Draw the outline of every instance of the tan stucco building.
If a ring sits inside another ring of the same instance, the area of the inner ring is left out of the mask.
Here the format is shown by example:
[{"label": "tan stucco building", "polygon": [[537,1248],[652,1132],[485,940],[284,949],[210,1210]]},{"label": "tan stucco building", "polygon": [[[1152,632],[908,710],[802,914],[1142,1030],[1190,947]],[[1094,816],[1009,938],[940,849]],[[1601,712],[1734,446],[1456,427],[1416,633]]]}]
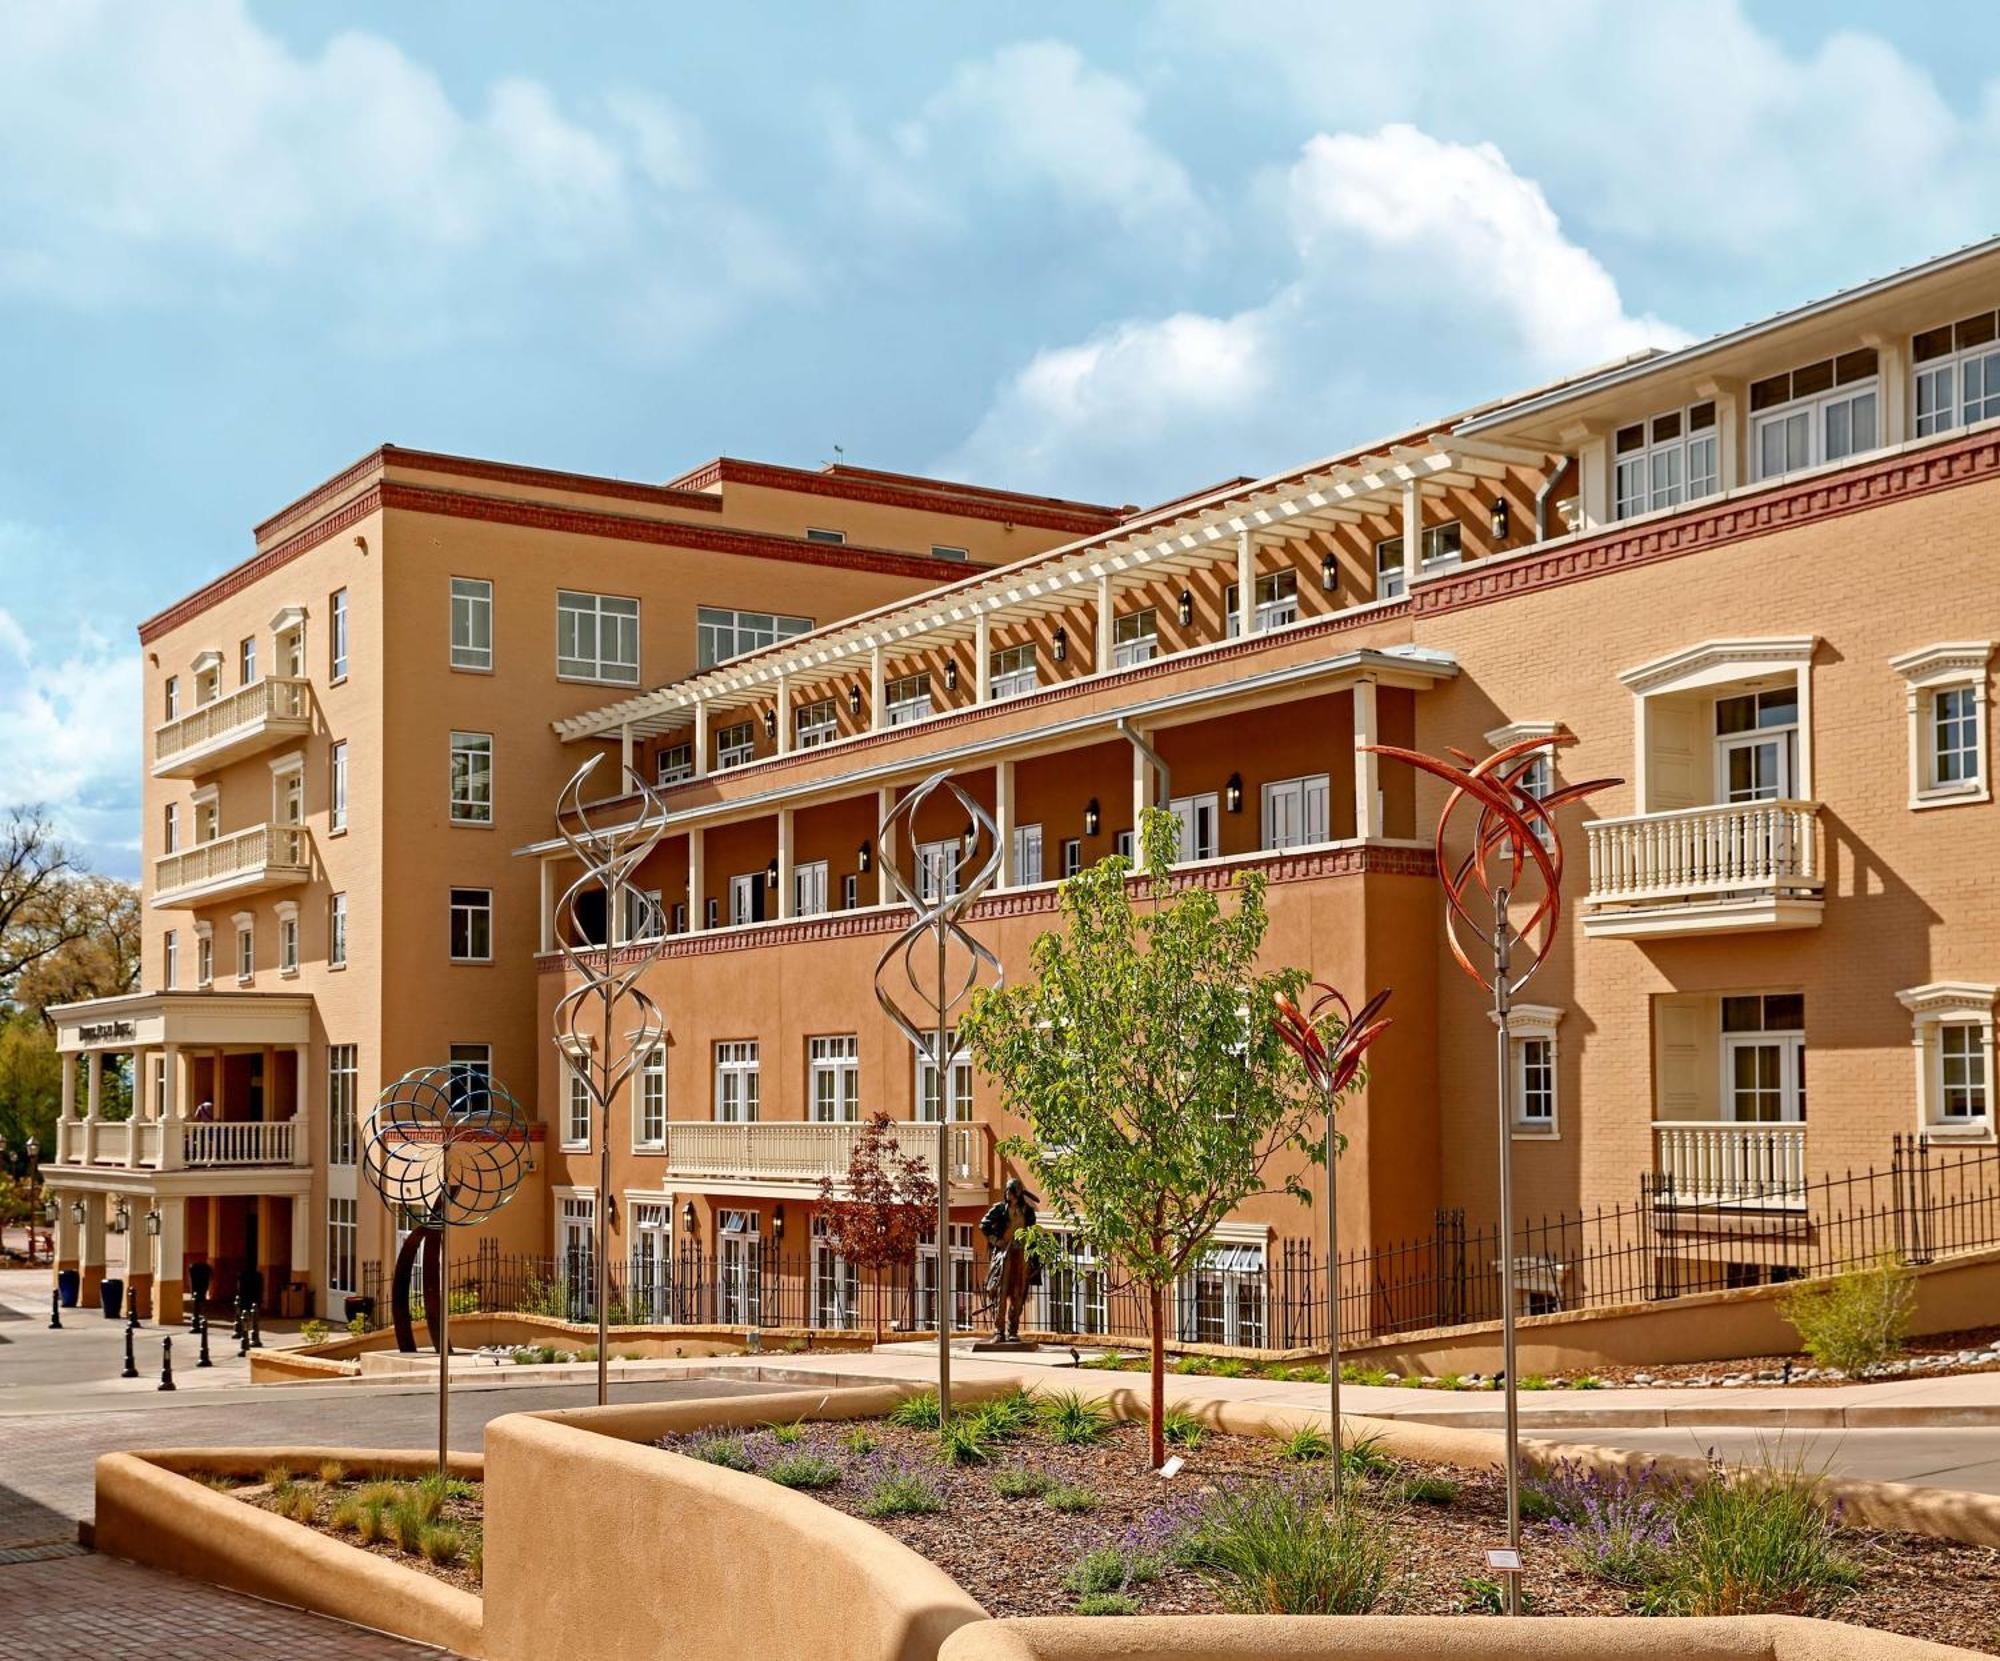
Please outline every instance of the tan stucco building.
[{"label": "tan stucco building", "polygon": [[[353,1099],[465,1040],[538,1116],[537,1187],[504,1219],[504,1249],[575,1258],[596,1225],[597,1147],[548,1030],[565,971],[553,905],[571,870],[549,811],[559,781],[593,751],[624,759],[663,789],[666,827],[629,914],[600,921],[616,952],[659,948],[645,981],[670,1030],[613,1129],[615,1251],[656,1278],[685,1253],[721,1284],[717,1314],[751,1320],[760,1259],[807,1255],[819,1178],[842,1169],[856,1118],[964,1117],[952,1174],[963,1238],[1002,1175],[993,1144],[1018,1126],[971,1074],[940,1093],[873,1002],[874,959],[902,923],[872,839],[899,791],[948,766],[999,821],[1006,866],[971,922],[1009,964],[1024,964],[1065,871],[1114,852],[1149,799],[1175,807],[1191,882],[1258,868],[1270,877],[1271,955],[1357,993],[1393,986],[1396,1021],[1346,1122],[1342,1244],[1356,1249],[1423,1235],[1441,1205],[1493,1215],[1492,1026],[1445,951],[1428,835],[1443,792],[1356,747],[1374,741],[1471,750],[1566,730],[1552,778],[1623,781],[1568,816],[1565,930],[1515,1025],[1512,1140],[1521,1201],[1536,1212],[1633,1201],[1643,1176],[1668,1175],[1695,1201],[1781,1205],[1816,1173],[1884,1160],[1892,1136],[1990,1143],[1999,948],[1987,855],[1996,846],[1988,699],[2000,584],[1985,553],[2000,488],[2000,245],[1985,244],[1686,349],[1634,359],[1278,475],[1133,513],[855,473],[797,474],[725,462],[661,491],[384,450],[260,528],[258,558],[149,624],[148,988],[126,1011],[70,1011],[65,1049],[122,1044],[168,1061],[161,1118],[213,1096],[218,1118],[283,1117],[307,1079],[296,1166],[255,1191],[258,1251],[317,1288],[353,1278],[326,1242],[354,1179],[328,1156],[329,1045],[354,1045]],[[167,1193],[148,1124],[121,1170],[118,1127],[73,1122],[49,1177],[82,1193]],[[561,591],[638,600],[640,656],[565,675]],[[216,986],[297,1005],[239,1045],[218,1044],[193,967],[206,929]],[[1231,1263],[1254,1268],[1317,1224],[1277,1200],[1247,1208],[1221,1241]],[[454,824],[452,734],[493,737],[486,821]],[[489,664],[454,664],[456,583],[493,582]],[[797,636],[695,639],[702,605],[810,618]],[[182,1250],[228,1258],[236,1211],[188,1188]],[[491,891],[489,965],[453,961],[458,889]],[[1260,1310],[1224,1299],[1183,1336],[1258,1342]],[[853,1287],[813,1256],[811,1317],[851,1319]],[[349,741],[347,832],[330,823],[330,747]],[[391,1225],[361,1201],[355,1259],[384,1258]],[[348,967],[327,963],[327,906],[349,901]],[[330,661],[333,594],[347,591],[350,662]],[[239,689],[243,640],[283,667]],[[287,904],[299,929],[295,974],[281,967]],[[102,1261],[88,1221],[65,1260]],[[137,1023],[138,1037],[86,1039],[109,1018]],[[248,706],[226,730],[201,710]],[[250,978],[234,975],[248,917]]]}]

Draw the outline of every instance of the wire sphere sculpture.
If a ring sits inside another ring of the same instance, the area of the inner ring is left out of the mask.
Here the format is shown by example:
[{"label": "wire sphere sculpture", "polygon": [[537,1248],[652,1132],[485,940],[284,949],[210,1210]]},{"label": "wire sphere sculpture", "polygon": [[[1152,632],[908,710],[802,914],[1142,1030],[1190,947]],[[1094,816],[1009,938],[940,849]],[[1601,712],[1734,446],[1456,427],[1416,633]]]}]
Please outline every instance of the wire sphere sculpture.
[{"label": "wire sphere sculpture", "polygon": [[431,1066],[411,1070],[383,1090],[362,1125],[362,1167],[374,1189],[397,1214],[456,1227],[473,1225],[500,1210],[514,1194],[524,1176],[529,1140],[528,1118],[503,1084],[460,1066]]},{"label": "wire sphere sculpture", "polygon": [[[882,821],[877,838],[885,868],[901,901],[914,909],[914,920],[882,952],[874,972],[877,1002],[911,1044],[943,1070],[963,1051],[954,1033],[944,1041],[948,1054],[936,1056],[940,1028],[951,1029],[952,1019],[990,972],[990,985],[997,987],[1002,981],[1001,960],[963,928],[961,918],[998,878],[1001,856],[997,824],[985,808],[942,770],[906,794]],[[967,833],[924,850],[921,870],[906,878],[897,850],[899,840],[917,848],[916,827],[925,803],[943,790],[967,816]],[[927,966],[918,964],[917,951],[928,944],[938,955]],[[905,996],[913,997],[921,1020],[905,1009]],[[947,966],[945,955],[956,946],[957,969]]]},{"label": "wire sphere sculpture", "polygon": [[[637,814],[627,808],[613,825],[594,821],[582,788],[604,757],[592,756],[565,784],[557,802],[559,833],[583,869],[557,902],[556,941],[575,980],[556,1005],[553,1017],[555,1039],[595,1106],[604,1113],[628,1076],[666,1036],[665,1014],[637,983],[660,952],[663,929],[655,918],[637,945],[614,952],[607,945],[635,872],[665,835],[664,806],[656,791],[636,772],[625,769],[626,791],[640,800]],[[581,902],[595,890],[604,895],[603,946],[591,944]],[[630,1040],[616,1056],[597,1039],[621,1004],[629,1010],[617,1023]]]},{"label": "wire sphere sculpture", "polygon": [[[1456,748],[1447,751],[1460,765],[1417,751],[1377,744],[1359,748],[1404,762],[1453,786],[1438,819],[1434,840],[1437,868],[1445,896],[1448,944],[1461,970],[1490,992],[1500,980],[1510,995],[1521,990],[1540,968],[1555,943],[1561,914],[1562,842],[1554,810],[1623,782],[1612,777],[1574,784],[1537,796],[1525,786],[1542,752],[1577,742],[1573,734],[1561,730],[1511,743],[1480,760]],[[1445,850],[1452,819],[1468,802],[1478,807],[1471,850],[1454,862]],[[1531,871],[1540,890],[1527,923],[1516,929],[1505,918],[1507,905]],[[1486,945],[1492,973],[1476,964],[1464,945],[1467,933]],[[1467,902],[1475,887],[1486,899],[1491,922],[1476,917]],[[1510,972],[1514,945],[1526,952],[1526,966],[1517,975]]]}]

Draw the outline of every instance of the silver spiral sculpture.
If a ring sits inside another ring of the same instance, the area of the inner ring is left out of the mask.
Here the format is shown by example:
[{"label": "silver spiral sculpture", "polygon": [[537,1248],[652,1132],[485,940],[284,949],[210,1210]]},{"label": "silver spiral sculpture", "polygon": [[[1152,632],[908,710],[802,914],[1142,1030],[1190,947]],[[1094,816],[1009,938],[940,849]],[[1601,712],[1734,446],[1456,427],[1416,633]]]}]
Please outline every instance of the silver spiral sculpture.
[{"label": "silver spiral sculpture", "polygon": [[[582,789],[604,757],[592,756],[564,785],[557,802],[557,828],[582,870],[556,903],[555,936],[572,981],[553,1013],[554,1038],[568,1068],[581,1083],[595,1111],[600,1168],[595,1219],[594,1299],[597,1313],[597,1401],[608,1403],[608,1335],[611,1196],[611,1108],[625,1082],[667,1035],[664,1013],[638,983],[662,950],[657,929],[632,946],[612,951],[636,871],[660,843],[665,831],[664,807],[656,791],[628,766],[623,768],[625,791],[616,822],[604,822],[605,802],[586,803]],[[582,901],[594,891],[604,895],[603,942],[591,943]]]},{"label": "silver spiral sculpture", "polygon": [[[877,1002],[918,1053],[932,1064],[938,1092],[937,1248],[938,1386],[941,1420],[950,1416],[950,1341],[952,1321],[949,1239],[951,1104],[949,1079],[965,1047],[954,1030],[953,1021],[979,985],[999,986],[1004,976],[1000,959],[967,931],[960,919],[999,876],[1002,852],[995,819],[946,772],[941,771],[924,780],[897,803],[879,826],[878,848],[899,900],[913,909],[914,919],[881,953],[874,975]],[[966,832],[943,843],[933,862],[906,879],[899,847],[919,848],[916,826],[926,803],[942,790],[967,816]]]},{"label": "silver spiral sculpture", "polygon": [[420,1249],[425,1257],[425,1314],[439,1362],[438,1461],[442,1473],[448,1462],[450,1365],[448,1243],[450,1229],[475,1225],[499,1211],[512,1198],[525,1174],[530,1132],[527,1117],[513,1095],[492,1077],[459,1064],[412,1069],[384,1088],[361,1125],[361,1164],[370,1184],[400,1220],[417,1219],[397,1258],[393,1306],[399,1349],[415,1349],[410,1313],[410,1276]]}]

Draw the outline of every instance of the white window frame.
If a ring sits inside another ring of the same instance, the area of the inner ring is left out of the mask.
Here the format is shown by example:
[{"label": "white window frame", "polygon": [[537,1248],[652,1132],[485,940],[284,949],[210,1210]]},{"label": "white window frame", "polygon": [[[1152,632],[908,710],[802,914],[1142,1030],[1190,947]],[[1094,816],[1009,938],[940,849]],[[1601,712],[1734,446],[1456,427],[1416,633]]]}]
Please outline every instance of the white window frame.
[{"label": "white window frame", "polygon": [[667,1046],[658,1042],[647,1051],[638,1069],[633,1096],[632,1148],[634,1152],[662,1152],[667,1145],[668,1099]]},{"label": "white window frame", "polygon": [[[1432,572],[1452,569],[1462,563],[1462,527],[1458,521],[1452,520],[1423,529],[1420,578]],[[1376,600],[1385,600],[1402,597],[1406,591],[1402,535],[1379,539],[1375,545],[1376,579]]]},{"label": "white window frame", "polygon": [[808,1041],[807,1113],[813,1123],[856,1123],[860,1117],[858,1039],[854,1034],[813,1036]]},{"label": "white window frame", "polygon": [[243,638],[239,643],[239,685],[248,687],[258,681],[257,664],[257,638],[253,635]]},{"label": "white window frame", "polygon": [[747,720],[719,729],[716,736],[716,766],[718,771],[746,765],[755,760],[757,723],[753,720]]},{"label": "white window frame", "polygon": [[196,847],[216,841],[220,835],[219,786],[212,784],[201,787],[192,794],[193,843]]},{"label": "white window frame", "polygon": [[285,978],[295,977],[300,971],[300,946],[298,905],[296,901],[278,901],[275,908],[278,924],[278,973]]},{"label": "white window frame", "polygon": [[[1930,437],[2000,416],[2000,317],[1990,312],[1915,333],[1911,340],[1910,431],[1914,438]],[[1918,355],[1926,336],[1942,336],[1950,341],[1947,350],[1924,358]],[[1970,334],[1985,331],[1985,338],[1960,342],[1961,329]],[[1969,395],[1967,383],[1976,378],[1978,391]]]},{"label": "white window frame", "polygon": [[330,1195],[327,1200],[327,1284],[329,1293],[352,1295],[358,1291],[358,1203],[355,1197]]},{"label": "white window frame", "polygon": [[178,803],[165,803],[163,814],[163,853],[170,855],[179,851],[180,846],[179,833],[180,821]]},{"label": "white window frame", "polygon": [[[493,961],[494,906],[492,889],[473,886],[453,886],[448,891],[448,958],[453,963],[489,963]],[[459,950],[462,931],[465,950]]]},{"label": "white window frame", "polygon": [[449,820],[454,825],[490,827],[494,819],[494,789],[495,747],[492,733],[453,730],[450,735],[450,769]]},{"label": "white window frame", "polygon": [[1039,664],[1036,644],[1031,641],[993,649],[989,654],[989,700],[994,701],[1020,696],[1037,689],[1039,685]]},{"label": "white window frame", "polygon": [[349,614],[348,591],[344,588],[332,592],[329,598],[329,620],[328,637],[330,682],[337,684],[345,680],[349,671]]},{"label": "white window frame", "polygon": [[[1756,705],[1784,690],[1776,687],[1745,691],[1720,688],[1710,706],[1710,731],[1714,760],[1713,794],[1716,805],[1740,805],[1754,802],[1798,799],[1799,794],[1800,730],[1806,706],[1796,681],[1792,689],[1793,720],[1763,725],[1759,709],[1759,724],[1725,733],[1720,730],[1721,703],[1747,697]],[[1730,764],[1735,753],[1767,751],[1774,757],[1775,775],[1770,788],[1739,797],[1731,795]]]},{"label": "white window frame", "polygon": [[347,895],[343,890],[328,895],[328,937],[327,960],[329,970],[345,968],[348,961],[348,943],[347,932],[348,914]]},{"label": "white window frame", "polygon": [[660,890],[632,887],[624,888],[625,910],[621,940],[625,942],[646,941],[665,937],[668,933],[667,916]]},{"label": "white window frame", "polygon": [[689,781],[694,778],[694,763],[692,742],[685,742],[662,747],[656,755],[656,783],[663,787]]},{"label": "white window frame", "polygon": [[1176,863],[1183,864],[1213,859],[1219,855],[1220,799],[1216,792],[1173,798],[1167,805],[1181,825]]},{"label": "white window frame", "polygon": [[[2000,1002],[2000,985],[1965,982],[1936,982],[1898,992],[1897,997],[1912,1016],[1916,1077],[1916,1127],[1925,1137],[1938,1140],[1993,1140],[1995,1132],[1993,1099],[1996,1079],[1994,1023],[1996,1002]],[[1971,1028],[1977,1035],[1975,1053],[1981,1073],[1982,1111],[1976,1114],[1947,1114],[1944,1035],[1947,1029]]]},{"label": "white window frame", "polygon": [[[1990,801],[1992,797],[1989,751],[1987,682],[1994,641],[1940,643],[1890,659],[1890,666],[1905,679],[1910,752],[1909,771],[1909,807],[1919,810]],[[1961,780],[1939,781],[1937,735],[1939,697],[1970,692],[1972,704],[1974,776]]]},{"label": "white window frame", "polygon": [[163,688],[163,720],[169,723],[178,719],[181,713],[180,702],[180,678],[176,675],[170,675],[165,678]]},{"label": "white window frame", "polygon": [[814,626],[812,618],[703,605],[697,606],[697,667],[704,670],[743,655],[810,632]]},{"label": "white window frame", "polygon": [[795,745],[800,750],[816,748],[833,742],[840,737],[840,728],[837,699],[827,698],[798,706],[795,712]]},{"label": "white window frame", "polygon": [[714,1075],[713,1107],[716,1123],[756,1123],[760,1115],[761,1071],[760,1043],[756,1040],[719,1040],[714,1043],[713,1057]]},{"label": "white window frame", "polygon": [[214,956],[213,927],[206,921],[198,921],[195,926],[196,949],[195,960],[195,985],[198,990],[213,985]]},{"label": "white window frame", "polygon": [[303,824],[305,815],[304,757],[301,751],[270,762],[273,785],[273,824],[296,827]]},{"label": "white window frame", "polygon": [[742,927],[762,920],[758,914],[761,907],[761,897],[766,885],[766,872],[733,874],[730,880],[729,898],[730,902],[729,927]]},{"label": "white window frame", "polygon": [[348,827],[349,793],[348,746],[346,740],[337,740],[329,746],[329,793],[328,826],[330,835],[344,834]]},{"label": "white window frame", "polygon": [[[1299,591],[1297,570],[1288,568],[1256,577],[1253,588],[1254,608],[1252,623],[1253,633],[1264,633],[1299,621]],[[1238,585],[1233,582],[1226,586],[1224,600],[1225,636],[1232,639],[1237,637],[1239,628]]]},{"label": "white window frame", "polygon": [[304,608],[294,606],[283,608],[270,620],[274,636],[274,662],[282,679],[301,680],[306,677],[306,621]]},{"label": "white window frame", "polygon": [[241,986],[253,983],[255,976],[255,920],[253,912],[233,913],[235,937],[234,957],[236,982]]},{"label": "white window frame", "polygon": [[328,1120],[327,1157],[329,1166],[352,1167],[358,1160],[358,1100],[359,1096],[358,1045],[351,1043],[329,1043],[326,1053],[326,1093]]},{"label": "white window frame", "polygon": [[1619,521],[1705,499],[1721,490],[1718,405],[1714,399],[1676,408],[1617,429],[1611,439],[1613,518]]},{"label": "white window frame", "polygon": [[178,982],[179,958],[179,938],[177,930],[166,930],[163,935],[163,985],[166,990],[174,990]]},{"label": "white window frame", "polygon": [[949,545],[932,544],[930,551],[933,558],[962,562],[969,559],[969,549],[964,547]]},{"label": "white window frame", "polygon": [[[1881,447],[1884,442],[1884,405],[1879,354],[1875,371],[1843,381],[1839,379],[1838,358],[1829,360],[1835,379],[1827,387],[1749,412],[1749,456],[1755,481],[1773,479],[1832,462],[1849,461]],[[1848,415],[1849,437],[1837,456],[1828,435],[1838,409],[1854,405],[1864,399],[1871,401],[1872,431],[1866,444],[1853,442],[1851,407]],[[1780,424],[1786,427],[1785,452],[1778,466],[1766,466],[1764,434]],[[1793,455],[1791,425],[1802,421],[1804,440],[1801,454]],[[1784,373],[1792,377],[1819,367],[1815,362]]]},{"label": "white window frame", "polygon": [[557,591],[556,645],[557,679],[601,684],[636,685],[640,683],[640,646],[641,606],[638,598],[561,589]]},{"label": "white window frame", "polygon": [[1043,859],[1044,849],[1042,824],[1015,825],[1012,832],[1012,880],[1017,887],[1038,884],[1043,881]]},{"label": "white window frame", "polygon": [[563,1106],[560,1130],[560,1146],[563,1152],[586,1152],[590,1151],[595,1106],[585,1069],[588,1065],[589,1051],[586,1046],[566,1047],[563,1053]]},{"label": "white window frame", "polygon": [[884,690],[884,708],[885,724],[890,727],[908,725],[930,718],[934,712],[931,675],[927,672],[887,680]]},{"label": "white window frame", "polygon": [[797,864],[792,873],[794,886],[793,913],[796,918],[823,915],[828,911],[829,890],[828,886],[829,870],[827,860]]},{"label": "white window frame", "polygon": [[944,890],[943,898],[955,896],[959,886],[960,868],[963,863],[963,839],[952,837],[917,844],[914,877],[919,898],[927,903],[938,900],[940,885]]},{"label": "white window frame", "polygon": [[456,671],[491,673],[494,665],[493,604],[494,585],[490,579],[453,576],[450,580],[449,666]]},{"label": "white window frame", "polygon": [[1158,653],[1158,629],[1156,608],[1148,607],[1115,616],[1113,622],[1113,668],[1122,670],[1152,661]]},{"label": "white window frame", "polygon": [[[1729,1030],[1725,1024],[1719,1028],[1720,1068],[1719,1116],[1725,1123],[1804,1124],[1807,1115],[1805,1034],[1803,1024],[1798,1028],[1768,1028]],[[1776,1086],[1780,1112],[1776,1120],[1740,1120],[1736,1114],[1735,1054],[1743,1049],[1775,1048],[1779,1054],[1779,1074]],[[1761,1004],[1770,997],[1784,994],[1733,993],[1724,995],[1724,1004],[1731,997],[1756,997]]]},{"label": "white window frame", "polygon": [[[1565,1010],[1554,1006],[1518,1004],[1511,1006],[1509,1018],[1509,1085],[1511,1134],[1518,1139],[1556,1139],[1560,1136],[1560,1062],[1557,1029]],[[1546,1073],[1546,1115],[1529,1116],[1530,1087],[1542,1068]]]},{"label": "white window frame", "polygon": [[[1266,782],[1260,792],[1260,841],[1263,852],[1271,852],[1320,845],[1330,840],[1330,777],[1327,773]],[[1295,813],[1298,819],[1299,835],[1279,840],[1276,822],[1281,808]]]},{"label": "white window frame", "polygon": [[[951,1123],[969,1123],[973,1115],[973,1065],[969,1050],[958,1044],[955,1031],[947,1034],[947,1053],[950,1057],[949,1109]],[[914,1120],[919,1123],[934,1124],[938,1122],[937,1069],[927,1050],[914,1051]]]}]

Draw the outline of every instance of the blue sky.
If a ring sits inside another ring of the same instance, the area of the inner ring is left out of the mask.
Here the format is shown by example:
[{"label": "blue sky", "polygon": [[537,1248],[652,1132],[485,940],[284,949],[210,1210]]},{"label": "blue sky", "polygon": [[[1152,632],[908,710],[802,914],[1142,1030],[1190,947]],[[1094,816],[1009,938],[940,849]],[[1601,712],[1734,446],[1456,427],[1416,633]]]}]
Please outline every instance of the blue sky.
[{"label": "blue sky", "polygon": [[404,4],[0,0],[0,773],[8,800],[44,800],[102,869],[135,872],[140,739],[135,622],[248,552],[251,523],[382,440],[656,480],[721,451],[803,464],[848,460],[1114,501],[1144,501],[1299,460],[1648,343],[1707,333],[1992,232],[2000,214],[2000,14],[1971,4],[1427,5],[1402,18],[1306,0],[1166,0],[1160,5],[552,6],[473,0]]}]

